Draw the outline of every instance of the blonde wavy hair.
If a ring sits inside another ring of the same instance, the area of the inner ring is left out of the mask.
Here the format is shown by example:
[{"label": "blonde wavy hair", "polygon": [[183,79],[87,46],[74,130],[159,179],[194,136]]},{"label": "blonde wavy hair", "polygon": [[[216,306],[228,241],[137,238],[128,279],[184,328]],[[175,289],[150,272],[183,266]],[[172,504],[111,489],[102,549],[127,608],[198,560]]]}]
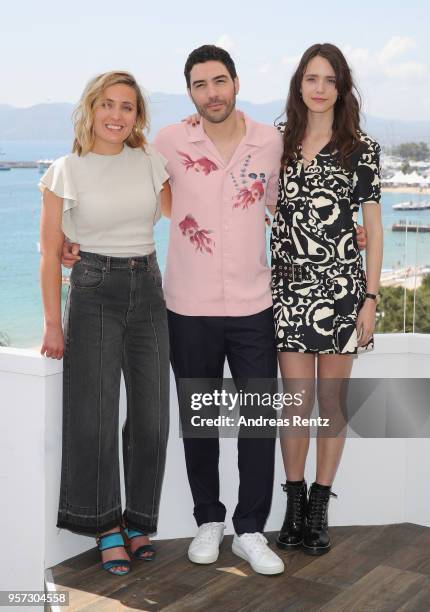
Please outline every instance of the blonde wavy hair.
[{"label": "blonde wavy hair", "polygon": [[72,151],[80,156],[87,154],[93,147],[95,138],[94,127],[94,112],[96,105],[102,97],[103,93],[108,87],[119,84],[127,85],[133,88],[136,94],[137,106],[136,124],[125,142],[130,148],[143,148],[147,142],[143,131],[149,127],[149,118],[147,110],[147,105],[143,94],[136,80],[130,73],[123,71],[110,71],[99,75],[90,80],[83,92],[80,100],[76,108],[73,113],[73,119],[75,136]]}]

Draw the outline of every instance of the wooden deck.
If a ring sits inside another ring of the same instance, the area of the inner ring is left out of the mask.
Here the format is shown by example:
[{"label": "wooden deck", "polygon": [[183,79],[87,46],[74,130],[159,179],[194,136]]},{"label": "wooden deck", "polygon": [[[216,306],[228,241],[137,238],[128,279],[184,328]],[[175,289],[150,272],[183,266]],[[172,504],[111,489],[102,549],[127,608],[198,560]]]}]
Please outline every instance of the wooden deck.
[{"label": "wooden deck", "polygon": [[[101,570],[98,551],[94,549],[51,568],[56,588],[70,592],[70,607],[56,609],[101,612],[121,610],[138,610],[172,612],[244,612],[325,611],[388,612],[401,611],[428,612],[430,608],[430,528],[405,523],[383,526],[338,527],[330,529],[333,545],[332,552],[316,558],[305,555],[302,551],[280,553],[286,565],[285,573],[279,576],[267,577],[255,574],[247,563],[235,556],[231,551],[232,536],[225,537],[217,564],[204,566],[191,564],[185,555],[190,539],[157,541],[157,559],[152,563],[133,561],[131,573],[124,577],[114,577]],[[268,534],[269,541],[273,542],[276,534]]]}]

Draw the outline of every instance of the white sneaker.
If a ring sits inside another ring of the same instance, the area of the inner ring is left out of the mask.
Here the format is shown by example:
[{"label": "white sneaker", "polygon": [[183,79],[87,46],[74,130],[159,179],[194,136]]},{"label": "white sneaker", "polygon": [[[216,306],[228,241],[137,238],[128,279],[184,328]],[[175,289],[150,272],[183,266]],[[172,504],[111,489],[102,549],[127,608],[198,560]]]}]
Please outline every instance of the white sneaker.
[{"label": "white sneaker", "polygon": [[235,534],[233,539],[232,550],[234,554],[249,562],[252,568],[255,572],[268,575],[278,574],[284,572],[284,564],[280,557],[273,552],[268,546],[268,541],[261,532],[246,533],[239,536]]},{"label": "white sneaker", "polygon": [[219,547],[223,539],[225,526],[223,522],[208,522],[210,523],[205,523],[200,526],[196,535],[189,546],[188,553],[189,560],[198,564],[208,564],[213,563],[218,559],[219,553]]}]

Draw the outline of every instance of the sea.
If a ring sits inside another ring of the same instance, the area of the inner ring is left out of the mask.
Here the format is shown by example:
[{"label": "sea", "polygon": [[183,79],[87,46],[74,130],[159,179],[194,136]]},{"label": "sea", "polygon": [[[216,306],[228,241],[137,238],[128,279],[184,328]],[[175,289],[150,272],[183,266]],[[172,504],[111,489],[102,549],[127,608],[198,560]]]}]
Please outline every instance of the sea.
[{"label": "sea", "polygon": [[[13,347],[35,347],[40,343],[43,330],[43,318],[39,282],[39,257],[38,245],[41,196],[38,187],[40,176],[38,169],[13,169],[9,171],[0,171],[0,344],[5,341]],[[392,205],[400,202],[430,198],[410,193],[397,193],[384,192],[382,196],[382,210],[384,230],[384,252],[383,269],[388,270],[410,266],[430,266],[430,233],[409,234],[391,232],[393,223],[403,220],[413,223],[430,224],[430,210],[406,213],[392,210]],[[0,162],[5,161],[33,161],[41,159],[54,159],[70,152],[70,141],[0,141]],[[164,270],[168,243],[169,221],[163,218],[155,227],[155,237],[160,268]],[[269,244],[270,230],[266,230]],[[64,286],[63,299],[68,290]]]}]

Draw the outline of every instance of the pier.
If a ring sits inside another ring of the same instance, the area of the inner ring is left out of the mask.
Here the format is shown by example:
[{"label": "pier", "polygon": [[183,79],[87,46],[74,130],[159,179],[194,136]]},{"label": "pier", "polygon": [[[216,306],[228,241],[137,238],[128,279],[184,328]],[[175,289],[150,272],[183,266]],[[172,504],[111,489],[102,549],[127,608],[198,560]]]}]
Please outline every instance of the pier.
[{"label": "pier", "polygon": [[420,265],[416,266],[410,266],[393,270],[385,271],[381,272],[380,287],[401,287],[409,289],[416,289],[421,286],[424,277],[430,273],[430,267],[426,265]]},{"label": "pier", "polygon": [[430,232],[430,224],[408,223],[405,221],[401,221],[393,224],[391,228],[393,232],[422,232],[427,233],[425,232]]},{"label": "pier", "polygon": [[37,168],[39,167],[39,163],[35,161],[1,161],[1,164],[2,168],[7,169],[16,169],[16,168],[20,169]]}]

